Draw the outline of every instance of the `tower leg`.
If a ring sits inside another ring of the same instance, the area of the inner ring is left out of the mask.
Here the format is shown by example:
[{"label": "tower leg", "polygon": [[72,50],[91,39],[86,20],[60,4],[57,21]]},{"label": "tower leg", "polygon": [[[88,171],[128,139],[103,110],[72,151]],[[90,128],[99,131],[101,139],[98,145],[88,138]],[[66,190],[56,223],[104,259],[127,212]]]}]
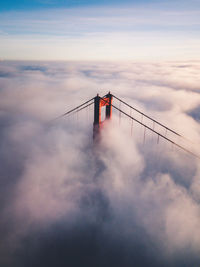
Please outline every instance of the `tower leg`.
[{"label": "tower leg", "polygon": [[108,119],[110,119],[112,115],[112,96],[109,91],[109,93],[103,98],[99,97],[98,93],[97,95],[94,99],[94,115],[93,132],[93,139],[95,140],[99,139],[101,124],[102,124],[101,119],[101,107],[106,106],[105,112],[106,114],[105,118]]},{"label": "tower leg", "polygon": [[100,127],[101,117],[100,102],[100,98],[98,94],[97,95],[94,99],[94,116],[93,131],[93,139],[96,140],[99,135]]}]

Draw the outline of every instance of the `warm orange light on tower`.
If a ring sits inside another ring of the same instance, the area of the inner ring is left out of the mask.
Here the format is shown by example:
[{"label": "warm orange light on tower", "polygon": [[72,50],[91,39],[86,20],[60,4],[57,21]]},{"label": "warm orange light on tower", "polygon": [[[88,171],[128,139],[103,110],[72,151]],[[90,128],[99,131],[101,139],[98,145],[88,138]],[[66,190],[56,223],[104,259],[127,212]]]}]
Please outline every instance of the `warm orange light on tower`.
[{"label": "warm orange light on tower", "polygon": [[101,109],[103,106],[107,106],[106,107],[105,113],[106,111],[105,117],[106,119],[110,119],[112,115],[112,96],[109,91],[109,93],[106,96],[102,98],[97,94],[97,95],[94,99],[94,117],[93,134],[93,138],[96,139],[99,134],[100,129],[102,124],[101,117]]}]

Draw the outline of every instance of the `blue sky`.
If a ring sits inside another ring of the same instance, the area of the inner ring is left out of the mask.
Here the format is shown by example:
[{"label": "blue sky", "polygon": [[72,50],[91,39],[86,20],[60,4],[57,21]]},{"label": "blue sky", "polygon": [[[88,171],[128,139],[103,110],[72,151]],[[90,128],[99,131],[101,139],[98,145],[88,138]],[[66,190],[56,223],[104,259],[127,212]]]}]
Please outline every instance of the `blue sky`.
[{"label": "blue sky", "polygon": [[23,1],[12,1],[1,1],[0,6],[0,59],[43,60],[169,60],[177,60],[200,59],[199,49],[200,45],[200,1],[196,0],[186,1],[182,0],[168,1],[150,1],[146,0],[140,1],[107,1],[83,0],[57,1],[53,0]]},{"label": "blue sky", "polygon": [[28,10],[32,9],[51,8],[64,8],[86,6],[93,6],[111,5],[121,4],[119,5],[130,4],[137,4],[153,2],[159,2],[159,0],[150,0],[152,1],[146,0],[139,0],[141,1],[135,0],[105,0],[100,0],[102,1],[96,0],[8,0],[4,1],[0,1],[0,10],[6,11],[11,10]]}]

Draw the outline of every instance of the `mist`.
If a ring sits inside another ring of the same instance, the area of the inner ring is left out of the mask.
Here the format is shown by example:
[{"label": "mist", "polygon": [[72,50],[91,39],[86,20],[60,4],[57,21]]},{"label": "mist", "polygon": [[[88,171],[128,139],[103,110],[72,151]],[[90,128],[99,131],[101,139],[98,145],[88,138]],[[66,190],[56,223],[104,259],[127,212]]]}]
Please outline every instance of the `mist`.
[{"label": "mist", "polygon": [[200,184],[199,180],[200,164],[198,159],[168,144],[162,140],[157,145],[157,137],[147,131],[144,143],[144,129],[135,123],[131,127],[131,122],[113,110],[113,120],[104,124],[99,145],[95,146],[92,139],[93,121],[93,106],[70,117],[64,117],[58,120],[53,119],[98,94],[105,95],[108,91],[190,139],[189,147],[199,155],[200,128],[198,112],[200,108],[200,80],[199,75],[200,63],[196,61],[151,63],[125,62],[55,62],[1,61],[0,66],[0,197],[1,218],[0,223],[1,240],[0,245],[0,265],[6,267],[43,266],[197,266],[200,262]]}]

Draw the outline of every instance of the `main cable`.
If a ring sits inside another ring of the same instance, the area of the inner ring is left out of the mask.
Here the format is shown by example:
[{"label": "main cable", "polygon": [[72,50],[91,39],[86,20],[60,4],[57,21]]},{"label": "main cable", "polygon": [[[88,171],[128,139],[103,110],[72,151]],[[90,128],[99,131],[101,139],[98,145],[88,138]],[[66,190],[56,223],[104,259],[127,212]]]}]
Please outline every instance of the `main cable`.
[{"label": "main cable", "polygon": [[94,104],[94,102],[91,103],[81,108],[76,110],[76,112],[79,112],[84,109]]},{"label": "main cable", "polygon": [[166,129],[171,132],[180,137],[184,138],[184,137],[180,135],[180,134],[173,130],[162,124],[156,120],[150,117],[139,110],[126,103],[126,102],[120,99],[114,95],[112,95],[115,99],[116,97],[116,99],[129,107],[142,115],[150,120]]},{"label": "main cable", "polygon": [[[154,133],[158,135],[158,137],[161,137],[169,142],[174,145],[178,147],[188,153],[194,156],[199,159],[200,159],[200,156],[187,149],[173,141],[160,133],[143,123],[131,116],[114,105],[110,103],[111,106],[113,107],[128,117],[140,124],[144,127],[148,129]],[[106,100],[100,97],[103,101],[109,104],[109,102]]]},{"label": "main cable", "polygon": [[174,145],[178,147],[188,153],[194,156],[199,159],[200,159],[200,156],[199,156],[191,151],[178,144],[165,136],[161,134],[155,130],[148,126],[136,119],[131,116],[125,112],[118,108],[112,104],[110,105],[122,113],[130,118],[143,126],[156,134],[169,142]]},{"label": "main cable", "polygon": [[[87,106],[86,104],[92,101],[93,99],[94,101],[94,97],[89,100],[70,110],[53,119],[50,121],[54,121],[63,117],[67,115],[68,115],[74,111],[80,111],[85,108],[95,103],[93,102],[88,105]],[[86,106],[84,106],[85,104]],[[81,108],[82,107],[84,108]]]}]

